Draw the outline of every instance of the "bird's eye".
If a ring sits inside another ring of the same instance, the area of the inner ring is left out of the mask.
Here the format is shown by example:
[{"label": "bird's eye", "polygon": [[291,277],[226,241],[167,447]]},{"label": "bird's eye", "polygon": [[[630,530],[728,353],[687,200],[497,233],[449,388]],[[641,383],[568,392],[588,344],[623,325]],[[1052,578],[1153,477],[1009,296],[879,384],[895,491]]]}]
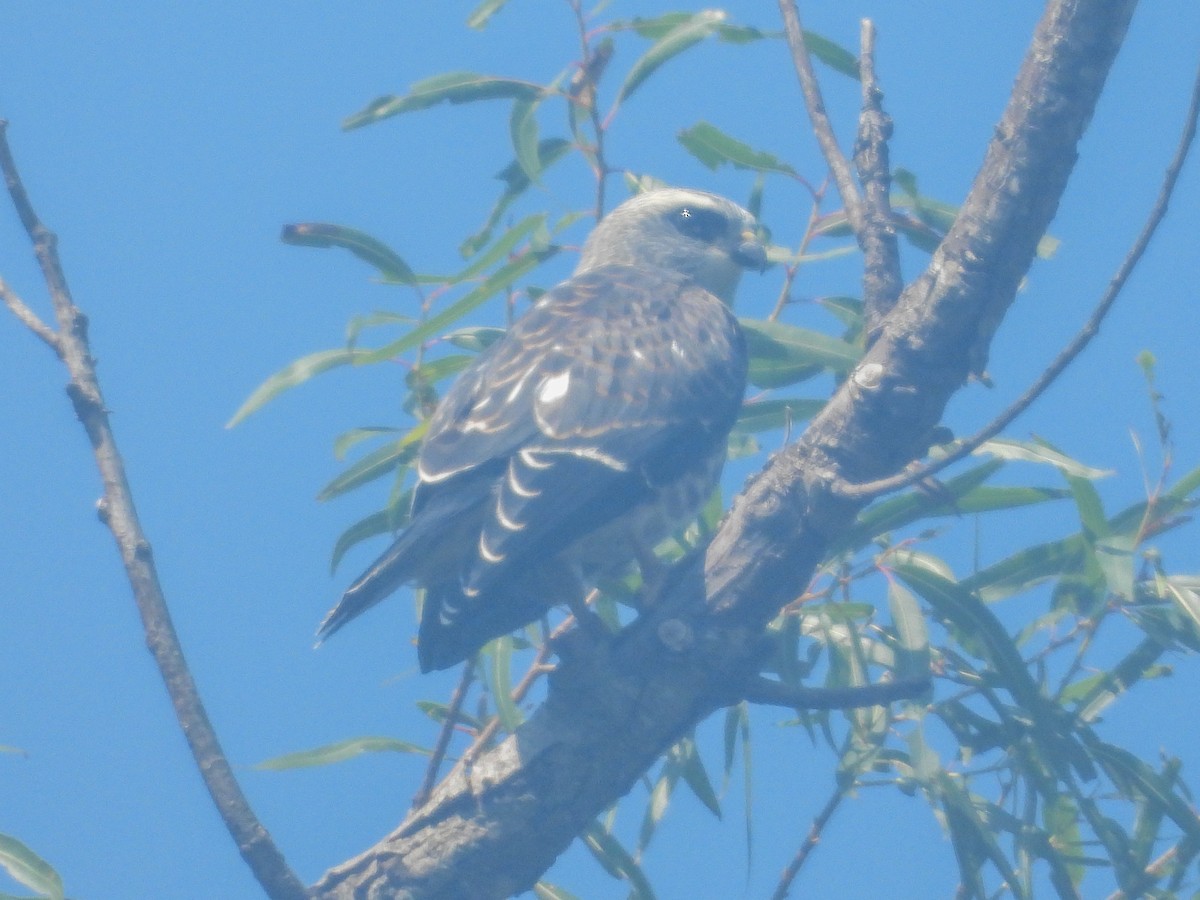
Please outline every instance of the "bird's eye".
[{"label": "bird's eye", "polygon": [[725,217],[719,213],[709,209],[690,207],[683,207],[672,213],[672,221],[676,228],[684,235],[706,242],[711,242],[726,232],[727,224]]}]

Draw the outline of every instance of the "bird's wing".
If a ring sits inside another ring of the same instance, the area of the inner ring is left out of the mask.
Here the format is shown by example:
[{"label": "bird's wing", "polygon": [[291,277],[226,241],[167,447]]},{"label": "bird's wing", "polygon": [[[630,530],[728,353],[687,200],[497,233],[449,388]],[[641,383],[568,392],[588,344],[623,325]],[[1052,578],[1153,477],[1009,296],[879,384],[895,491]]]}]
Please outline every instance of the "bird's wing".
[{"label": "bird's wing", "polygon": [[550,291],[456,383],[435,412],[420,457],[421,490],[428,496],[455,489],[453,483],[465,474],[491,468],[499,482],[493,509],[485,517],[475,564],[465,576],[464,588],[481,589],[532,550],[551,555],[650,496],[655,487],[670,483],[704,460],[724,438],[736,415],[745,384],[746,354],[735,319],[721,301],[676,275],[608,265],[576,277]]}]

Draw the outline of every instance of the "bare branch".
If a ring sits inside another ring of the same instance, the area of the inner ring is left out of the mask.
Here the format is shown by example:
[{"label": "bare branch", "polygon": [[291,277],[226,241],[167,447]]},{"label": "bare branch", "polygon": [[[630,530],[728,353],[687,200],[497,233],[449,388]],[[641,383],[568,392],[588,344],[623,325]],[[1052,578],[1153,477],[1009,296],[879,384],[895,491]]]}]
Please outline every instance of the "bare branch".
[{"label": "bare branch", "polygon": [[58,338],[54,331],[40,319],[37,315],[8,285],[4,280],[0,277],[0,298],[15,316],[37,337],[45,343],[61,358],[62,354]]},{"label": "bare branch", "polygon": [[444,759],[457,724],[460,711],[473,677],[477,659],[473,657],[466,662],[459,682],[451,698],[439,736],[433,751],[423,780],[412,800],[412,807],[416,808],[424,805],[428,800],[437,779],[441,764]]},{"label": "bare branch", "polygon": [[49,290],[59,327],[55,343],[71,377],[67,390],[77,416],[87,432],[104,485],[99,515],[114,535],[142,619],[148,646],[163,678],[179,722],[209,793],[242,855],[267,894],[274,900],[301,900],[309,893],[290,869],[247,802],[224,755],[185,660],[162,593],[150,544],[142,530],[99,385],[87,338],[87,319],[72,300],[56,249],[56,237],[39,220],[22,183],[8,145],[6,131],[0,123],[0,164],[12,202],[31,240]]},{"label": "bare branch", "polygon": [[894,306],[903,288],[898,245],[890,201],[891,174],[887,141],[892,133],[892,121],[882,108],[882,93],[875,74],[874,59],[875,29],[870,19],[863,19],[861,25],[860,69],[863,101],[854,156],[854,161],[863,190],[862,226],[857,235],[864,254],[863,290],[866,346],[871,346],[880,333],[883,319]]},{"label": "bare branch", "polygon": [[793,858],[783,872],[772,896],[772,900],[784,900],[788,895],[792,883],[809,856],[819,843],[824,830],[846,795],[846,789],[838,785],[821,811],[815,818],[804,841]]},{"label": "bare branch", "polygon": [[984,443],[997,435],[1038,399],[1099,332],[1100,326],[1144,253],[1166,213],[1179,176],[1195,136],[1200,109],[1200,70],[1198,70],[1183,130],[1175,153],[1167,169],[1156,202],[1139,234],[1086,323],[1033,384],[1015,401],[989,423],[938,460],[894,476],[862,484],[837,483],[834,489],[843,496],[862,499],[905,488],[931,476],[969,455]]},{"label": "bare branch", "polygon": [[857,236],[862,235],[864,217],[861,198],[854,180],[849,162],[841,150],[828,117],[803,36],[803,30],[795,0],[779,0],[779,8],[784,21],[786,39],[795,69],[800,82],[808,114],[818,143],[830,169],[846,210],[851,227]]}]

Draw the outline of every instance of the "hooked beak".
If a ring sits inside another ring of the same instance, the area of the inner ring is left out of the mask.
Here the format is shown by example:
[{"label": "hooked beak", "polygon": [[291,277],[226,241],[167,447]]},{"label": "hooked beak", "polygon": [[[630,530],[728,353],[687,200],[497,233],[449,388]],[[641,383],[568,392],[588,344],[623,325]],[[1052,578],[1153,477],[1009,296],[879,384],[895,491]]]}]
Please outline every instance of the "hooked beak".
[{"label": "hooked beak", "polygon": [[766,249],[752,230],[746,230],[741,235],[743,240],[733,254],[733,260],[745,268],[758,270],[760,273],[765,270],[767,264]]}]

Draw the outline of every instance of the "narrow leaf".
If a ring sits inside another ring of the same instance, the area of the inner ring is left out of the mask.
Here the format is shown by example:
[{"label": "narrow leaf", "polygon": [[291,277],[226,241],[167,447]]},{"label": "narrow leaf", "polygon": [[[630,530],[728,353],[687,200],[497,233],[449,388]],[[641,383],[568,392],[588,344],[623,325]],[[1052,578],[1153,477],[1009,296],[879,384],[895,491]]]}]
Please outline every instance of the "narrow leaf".
[{"label": "narrow leaf", "polygon": [[349,739],[307,750],[277,756],[257,764],[254,768],[274,771],[321,766],[342,762],[366,753],[390,752],[411,754],[430,755],[431,750],[407,742],[391,738],[376,736]]},{"label": "narrow leaf", "polygon": [[793,176],[797,174],[793,168],[770,153],[754,150],[746,144],[728,135],[708,122],[702,121],[690,128],[682,130],[677,136],[678,141],[703,164],[714,171],[723,163],[728,163],[739,169],[763,172],[776,172]]},{"label": "narrow leaf", "polygon": [[712,34],[728,17],[723,10],[704,10],[686,18],[660,38],[632,66],[617,94],[615,105],[621,104],[635,91],[663,64]]},{"label": "narrow leaf", "polygon": [[540,252],[528,252],[500,268],[482,283],[440,313],[429,318],[425,323],[398,340],[366,355],[357,362],[366,363],[392,358],[424,342],[471,312],[490,298],[536,268],[559,251],[557,245]]},{"label": "narrow leaf", "polygon": [[510,117],[510,136],[514,148],[516,161],[527,178],[533,183],[537,183],[540,175],[540,161],[538,152],[539,136],[536,112],[540,102],[540,97],[535,98],[519,98],[514,102]]},{"label": "narrow leaf", "polygon": [[818,413],[825,406],[825,401],[821,400],[800,398],[757,400],[745,404],[740,411],[735,427],[737,431],[749,434],[797,425],[806,421]]},{"label": "narrow leaf", "polygon": [[888,586],[888,604],[898,637],[899,651],[896,656],[896,672],[898,677],[905,679],[928,678],[930,671],[930,654],[927,627],[919,605],[912,593],[892,579]]},{"label": "narrow leaf", "polygon": [[345,131],[357,128],[397,115],[428,108],[443,102],[455,104],[492,99],[531,99],[541,94],[545,88],[539,85],[515,79],[484,75],[466,71],[456,71],[442,74],[417,82],[406,95],[389,95],[377,98],[360,111],[346,118],[341,125]]},{"label": "narrow leaf", "polygon": [[487,647],[490,664],[487,671],[490,687],[501,724],[508,733],[514,733],[523,721],[523,716],[512,699],[511,661],[513,650],[513,638],[507,634],[492,641]]},{"label": "narrow leaf", "polygon": [[984,443],[975,453],[979,455],[990,454],[1001,459],[1025,461],[1053,465],[1066,475],[1088,479],[1096,479],[1112,475],[1114,471],[1095,468],[1078,461],[1040,441],[1022,441],[1006,438],[994,438]]},{"label": "narrow leaf", "polygon": [[280,240],[291,245],[325,248],[343,248],[376,268],[387,282],[409,285],[417,284],[418,279],[406,262],[394,251],[380,241],[361,231],[344,226],[325,223],[303,223],[284,226]]},{"label": "narrow leaf", "polygon": [[861,354],[860,349],[846,342],[815,331],[781,323],[742,319],[741,323],[750,355],[750,381],[757,386],[767,388],[794,384],[826,368],[840,375],[847,373],[856,365]]},{"label": "narrow leaf", "polygon": [[[505,189],[494,205],[484,226],[475,234],[467,238],[459,247],[460,254],[465,258],[473,255],[490,240],[491,233],[506,211],[530,186],[531,182],[516,159],[495,176],[506,183]],[[565,156],[573,148],[570,142],[561,138],[544,139],[538,143],[538,170],[544,171]]]},{"label": "narrow leaf", "polygon": [[427,422],[421,422],[400,439],[389,443],[366,455],[326,485],[317,495],[317,500],[326,501],[384,475],[394,471],[399,466],[407,464],[415,457],[427,427]]},{"label": "narrow leaf", "polygon": [[483,29],[491,18],[504,7],[508,0],[482,0],[469,16],[466,23],[468,27],[479,30]]},{"label": "narrow leaf", "polygon": [[17,838],[0,833],[0,864],[15,881],[53,900],[64,900],[64,890],[61,878],[53,867]]},{"label": "narrow leaf", "polygon": [[587,847],[606,870],[615,877],[628,881],[638,900],[653,900],[655,895],[646,876],[638,864],[613,835],[606,830],[597,822],[593,822],[583,833],[582,838]]},{"label": "narrow leaf", "polygon": [[251,414],[282,393],[303,383],[315,376],[338,366],[361,362],[369,355],[369,351],[354,349],[323,350],[298,359],[270,377],[256,388],[224,427],[232,428]]}]

